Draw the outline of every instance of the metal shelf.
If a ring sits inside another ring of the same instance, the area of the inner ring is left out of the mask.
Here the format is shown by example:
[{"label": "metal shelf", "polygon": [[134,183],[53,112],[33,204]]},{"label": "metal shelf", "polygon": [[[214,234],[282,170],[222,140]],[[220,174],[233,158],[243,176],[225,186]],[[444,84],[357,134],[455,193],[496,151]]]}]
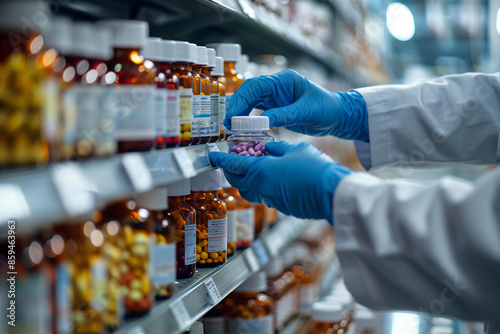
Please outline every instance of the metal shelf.
[{"label": "metal shelf", "polygon": [[[311,222],[290,217],[286,217],[252,243],[251,248],[238,252],[223,266],[211,269],[198,269],[194,277],[176,282],[174,289],[173,297],[165,301],[157,303],[149,314],[139,319],[128,322],[114,334],[164,333],[166,331],[173,334],[181,333],[207,312],[223,298],[254,273],[260,271],[269,261],[272,257],[281,253],[287,245],[297,238]],[[206,284],[213,281],[221,298],[215,301],[209,296]]]},{"label": "metal shelf", "polygon": [[[39,169],[24,169],[0,173],[0,228],[5,227],[9,219],[24,222],[18,226],[26,230],[42,224],[51,224],[90,214],[97,207],[101,207],[107,203],[133,196],[138,193],[194,176],[212,168],[205,155],[206,145],[197,145],[192,147],[168,149],[139,153],[128,153],[101,159],[93,159],[88,161],[55,163]],[[218,151],[227,152],[226,142],[217,142]]]}]

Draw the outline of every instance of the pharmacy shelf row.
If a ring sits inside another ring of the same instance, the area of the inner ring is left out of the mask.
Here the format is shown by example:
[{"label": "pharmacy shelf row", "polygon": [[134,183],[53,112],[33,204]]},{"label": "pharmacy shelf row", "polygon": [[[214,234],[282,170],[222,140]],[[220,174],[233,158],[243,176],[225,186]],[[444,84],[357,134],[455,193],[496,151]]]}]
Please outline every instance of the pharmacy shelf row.
[{"label": "pharmacy shelf row", "polygon": [[210,269],[198,269],[194,277],[175,282],[173,295],[170,299],[157,303],[149,314],[139,319],[128,322],[114,334],[134,334],[157,333],[181,333],[201,317],[255,272],[262,270],[273,257],[280,256],[288,245],[300,236],[311,222],[306,220],[301,220],[291,217],[284,217],[251,244],[250,248],[235,254],[225,265]]},{"label": "pharmacy shelf row", "polygon": [[212,169],[206,156],[209,145],[223,152],[228,151],[225,140],[214,144],[207,144],[139,153],[128,153],[101,159],[92,159],[87,161],[54,163],[43,168],[8,171],[0,173],[0,230],[6,227],[8,220],[14,220],[23,223],[17,225],[17,229],[26,229],[68,220],[86,215],[110,202],[131,197],[138,193],[194,176],[205,171]]}]

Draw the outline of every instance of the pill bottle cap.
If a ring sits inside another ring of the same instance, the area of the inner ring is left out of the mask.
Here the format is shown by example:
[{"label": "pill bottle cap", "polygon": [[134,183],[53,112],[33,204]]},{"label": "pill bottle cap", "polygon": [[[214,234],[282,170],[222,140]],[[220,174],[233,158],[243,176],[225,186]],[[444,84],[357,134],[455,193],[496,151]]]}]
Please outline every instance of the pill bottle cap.
[{"label": "pill bottle cap", "polygon": [[106,20],[98,22],[98,26],[106,27],[110,29],[112,34],[112,45],[117,48],[123,47],[124,48],[142,48],[145,46],[147,38],[149,34],[149,27],[148,22],[136,20]]},{"label": "pill bottle cap", "polygon": [[207,48],[208,63],[207,66],[213,68],[216,66],[216,54],[215,49],[211,48]]},{"label": "pill bottle cap", "polygon": [[221,187],[224,188],[230,188],[232,187],[226,178],[224,173],[222,173],[221,178]]},{"label": "pill bottle cap", "polygon": [[72,35],[73,25],[71,21],[67,18],[60,17],[53,19],[50,27],[47,31],[43,33],[44,38],[46,47],[56,49],[60,54],[64,55],[68,55],[72,53],[73,46],[73,42]]},{"label": "pill bottle cap", "polygon": [[197,46],[197,60],[195,63],[195,64],[200,65],[207,65],[208,63],[208,57],[207,48],[203,46]]},{"label": "pill bottle cap", "polygon": [[269,118],[266,116],[234,116],[231,120],[231,128],[233,131],[252,130],[261,131],[265,130],[269,130]]},{"label": "pill bottle cap", "polygon": [[237,62],[239,59],[241,55],[241,45],[236,43],[214,43],[210,44],[205,45],[210,48],[214,48],[216,51],[217,55],[222,57],[227,62]]},{"label": "pill bottle cap", "polygon": [[312,308],[312,316],[315,321],[324,322],[337,322],[341,320],[344,313],[344,304],[332,301],[324,302],[326,301],[319,301],[313,303]]},{"label": "pill bottle cap", "polygon": [[27,0],[23,1],[17,0],[0,1],[0,30],[17,31],[23,30],[23,33],[28,33],[29,35],[24,35],[21,37],[28,39],[34,32],[43,32],[51,26],[51,12],[47,2],[36,0]]},{"label": "pill bottle cap", "polygon": [[273,278],[283,274],[284,270],[284,261],[279,257],[274,257],[268,264],[265,268],[265,271],[268,277]]},{"label": "pill bottle cap", "polygon": [[93,27],[90,23],[84,22],[74,22],[72,32],[73,47],[72,54],[80,56],[87,58],[96,58],[96,54],[99,52],[96,45],[94,41],[94,31]]},{"label": "pill bottle cap", "polygon": [[190,194],[191,190],[190,179],[183,179],[183,180],[170,184],[167,187],[168,195],[171,196],[185,196]]},{"label": "pill bottle cap", "polygon": [[197,49],[195,45],[191,43],[180,41],[176,41],[175,48],[175,55],[176,61],[182,62],[193,63],[197,60]]},{"label": "pill bottle cap", "polygon": [[221,189],[221,176],[222,172],[218,169],[216,169],[197,175],[191,179],[191,191],[213,191]]},{"label": "pill bottle cap", "polygon": [[93,26],[94,34],[94,40],[96,55],[97,59],[107,60],[111,59],[113,53],[111,43],[111,37],[112,37],[110,29],[106,27],[100,26],[102,27]]},{"label": "pill bottle cap", "polygon": [[202,322],[198,321],[197,321],[191,325],[190,330],[190,334],[204,334],[204,330]]},{"label": "pill bottle cap", "polygon": [[215,66],[211,73],[212,76],[224,76],[224,59],[221,57],[217,57],[219,56],[215,57]]},{"label": "pill bottle cap", "polygon": [[267,290],[267,277],[266,272],[262,271],[257,273],[256,273],[251,276],[239,286],[235,289],[235,291],[240,292],[262,292]]},{"label": "pill bottle cap", "polygon": [[330,294],[323,297],[322,300],[327,301],[333,301],[341,303],[349,307],[350,308],[353,306],[354,300],[352,296],[353,295],[341,294]]},{"label": "pill bottle cap", "polygon": [[147,209],[156,210],[163,210],[168,209],[168,205],[167,198],[168,195],[166,187],[160,187],[149,191],[142,193],[137,196],[136,202],[139,206]]},{"label": "pill bottle cap", "polygon": [[142,56],[146,59],[154,61],[158,61],[159,60],[160,50],[159,50],[161,38],[153,37],[148,37],[146,41],[145,45],[142,51]]},{"label": "pill bottle cap", "polygon": [[175,41],[167,40],[161,40],[159,44],[159,55],[160,61],[170,62],[174,62],[179,60],[176,58],[176,43]]},{"label": "pill bottle cap", "polygon": [[235,69],[238,73],[242,73],[246,72],[249,61],[249,59],[248,55],[244,54],[242,54],[239,59],[235,65]]}]

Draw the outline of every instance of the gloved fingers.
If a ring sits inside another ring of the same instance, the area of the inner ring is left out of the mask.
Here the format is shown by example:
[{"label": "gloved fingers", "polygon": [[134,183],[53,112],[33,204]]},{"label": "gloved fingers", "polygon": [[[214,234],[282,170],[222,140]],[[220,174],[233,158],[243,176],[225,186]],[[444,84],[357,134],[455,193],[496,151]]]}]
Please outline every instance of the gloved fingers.
[{"label": "gloved fingers", "polygon": [[306,123],[305,118],[307,112],[303,107],[313,108],[312,106],[307,104],[307,103],[303,98],[299,98],[298,100],[291,104],[286,106],[269,109],[262,113],[262,116],[266,116],[269,117],[269,123],[271,128],[282,127],[286,127],[294,125],[302,124]]},{"label": "gloved fingers", "polygon": [[249,190],[251,191],[240,190],[240,194],[246,201],[254,203],[260,203],[260,196],[254,191]]},{"label": "gloved fingers", "polygon": [[284,155],[294,147],[296,146],[292,144],[284,141],[281,141],[277,142],[269,142],[265,144],[266,152],[273,156],[282,156]]},{"label": "gloved fingers", "polygon": [[249,167],[256,162],[255,157],[247,156],[241,156],[231,155],[227,153],[219,152],[210,152],[209,157],[210,161],[216,166],[221,168],[224,170],[236,175],[245,175]]},{"label": "gloved fingers", "polygon": [[232,186],[240,191],[246,191],[249,189],[248,188],[243,176],[233,174],[229,172],[225,171],[224,173],[227,180],[231,185]]}]

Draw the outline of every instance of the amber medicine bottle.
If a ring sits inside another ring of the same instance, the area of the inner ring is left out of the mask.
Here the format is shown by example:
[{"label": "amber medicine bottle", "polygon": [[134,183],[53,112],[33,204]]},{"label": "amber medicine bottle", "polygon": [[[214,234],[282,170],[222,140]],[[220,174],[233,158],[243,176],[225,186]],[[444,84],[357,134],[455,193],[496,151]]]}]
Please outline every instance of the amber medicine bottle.
[{"label": "amber medicine bottle", "polygon": [[191,277],[195,274],[197,253],[196,250],[196,213],[193,207],[186,203],[185,197],[190,194],[190,180],[187,179],[168,185],[167,189],[168,193],[168,209],[166,213],[169,220],[174,222],[176,227],[175,235],[176,249],[176,261],[177,279],[182,279]]},{"label": "amber medicine bottle", "polygon": [[274,333],[273,319],[274,305],[270,297],[265,294],[267,287],[267,277],[265,272],[262,271],[251,276],[244,282],[232,293],[224,300],[223,312],[227,320],[227,333],[232,334],[244,333],[253,334],[269,334]]},{"label": "amber medicine bottle", "polygon": [[218,80],[212,77],[211,74],[216,65],[216,53],[214,49],[208,48],[207,50],[208,62],[207,66],[203,66],[202,73],[207,76],[210,81],[211,101],[211,107],[210,130],[210,142],[215,142],[220,140],[219,112],[220,106],[220,93],[219,84]]},{"label": "amber medicine bottle", "polygon": [[175,57],[169,69],[169,73],[175,75],[179,80],[180,108],[180,146],[187,146],[191,144],[191,130],[192,114],[193,96],[200,96],[200,86],[199,75],[195,72],[191,70],[191,66],[197,59],[197,50],[196,45],[185,42],[179,42],[175,41]]},{"label": "amber medicine bottle", "polygon": [[114,50],[113,56],[109,63],[116,73],[117,99],[116,137],[119,153],[135,151],[148,151],[154,146],[155,136],[155,115],[154,111],[155,97],[154,74],[152,70],[146,68],[140,55],[141,49],[145,46],[149,30],[147,22],[135,20],[108,20],[99,22],[99,25],[110,29],[112,33],[112,43]]},{"label": "amber medicine bottle", "polygon": [[251,243],[254,239],[254,228],[255,210],[253,204],[249,202],[244,199],[236,188],[230,187],[232,188],[226,188],[225,190],[228,194],[236,199],[237,208],[236,213],[237,246],[239,250],[249,248]]},{"label": "amber medicine bottle", "polygon": [[211,126],[211,85],[210,78],[202,72],[203,68],[208,65],[208,55],[207,48],[202,46],[197,46],[197,60],[193,65],[193,70],[200,76],[200,96],[193,96],[193,101],[191,133],[192,141],[193,144],[201,143],[206,143],[210,141],[211,131],[210,124]]},{"label": "amber medicine bottle", "polygon": [[312,306],[312,316],[314,321],[314,325],[308,332],[308,334],[322,334],[337,333],[341,329],[340,325],[343,314],[343,310],[344,306],[340,303],[334,302],[315,302]]},{"label": "amber medicine bottle", "polygon": [[226,262],[227,240],[227,209],[225,203],[218,198],[218,192],[221,188],[221,170],[215,169],[196,176],[191,179],[191,194],[185,198],[187,203],[194,207],[196,211],[197,241],[196,251],[197,267],[214,267],[222,265]]},{"label": "amber medicine bottle", "polygon": [[227,253],[228,257],[232,256],[237,250],[237,203],[236,198],[232,195],[231,186],[223,174],[222,175],[222,189],[220,189],[218,194],[220,199],[226,204],[227,210]]},{"label": "amber medicine bottle", "polygon": [[288,299],[288,287],[287,282],[283,279],[284,269],[284,265],[282,259],[279,257],[275,257],[266,265],[265,271],[268,277],[268,287],[266,294],[272,299],[275,306],[274,321],[275,329],[278,331],[282,330],[287,320],[287,317],[289,313],[290,304],[291,300]]},{"label": "amber medicine bottle", "polygon": [[223,140],[225,132],[223,122],[225,117],[226,111],[226,91],[225,86],[218,80],[224,76],[224,61],[222,57],[215,57],[215,66],[211,72],[211,78],[218,82],[219,102],[218,121],[219,135],[220,140]]}]

